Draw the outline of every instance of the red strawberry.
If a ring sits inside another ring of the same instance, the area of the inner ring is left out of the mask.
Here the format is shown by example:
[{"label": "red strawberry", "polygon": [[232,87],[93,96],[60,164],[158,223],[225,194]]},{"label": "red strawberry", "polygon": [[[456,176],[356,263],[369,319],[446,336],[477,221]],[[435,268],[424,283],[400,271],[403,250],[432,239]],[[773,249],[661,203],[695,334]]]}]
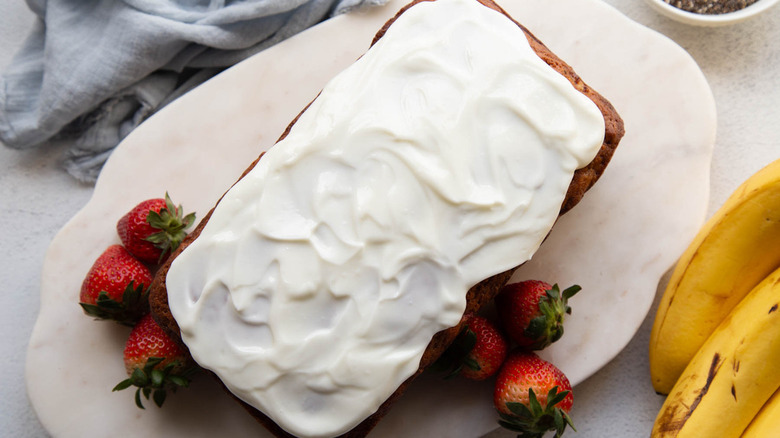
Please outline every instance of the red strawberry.
[{"label": "red strawberry", "polygon": [[110,245],[96,260],[83,281],[80,293],[80,304],[87,315],[103,319],[110,319],[128,325],[132,325],[144,314],[148,313],[148,287],[152,281],[152,276],[149,268],[136,259],[121,245]]},{"label": "red strawberry", "polygon": [[448,371],[447,378],[459,374],[466,378],[473,380],[483,380],[493,375],[498,371],[506,356],[508,348],[506,340],[495,324],[489,320],[481,316],[470,314],[465,316],[466,325],[455,340],[435,364],[432,369],[436,371]]},{"label": "red strawberry", "polygon": [[574,427],[568,414],[572,406],[573,400],[570,383],[562,371],[549,362],[538,357],[535,353],[519,350],[510,354],[498,374],[494,394],[494,404],[499,413],[501,426],[518,433],[518,437],[527,438],[540,438],[547,432],[554,429],[556,438],[562,435],[567,425]]},{"label": "red strawberry", "polygon": [[474,315],[469,318],[467,324],[467,332],[473,333],[476,339],[474,346],[466,356],[464,361],[464,365],[460,372],[462,376],[474,380],[484,380],[498,372],[506,357],[508,348],[507,343],[497,326],[487,319],[480,316]]},{"label": "red strawberry", "polygon": [[512,340],[522,347],[534,350],[541,350],[558,340],[563,334],[563,328],[564,314],[571,314],[571,309],[568,305],[568,300],[581,289],[580,286],[574,285],[561,292],[557,284],[552,286],[542,281],[530,280],[506,285],[496,298],[496,306],[502,326]]},{"label": "red strawberry", "polygon": [[174,391],[180,387],[187,387],[189,383],[189,376],[194,370],[188,353],[185,348],[175,342],[159,327],[150,314],[146,314],[132,329],[126,343],[124,351],[124,361],[127,373],[129,377],[118,384],[112,391],[122,390],[132,386],[137,387],[135,398],[136,405],[143,410],[141,394],[148,400],[151,394],[153,400],[158,406],[162,406],[168,390]]},{"label": "red strawberry", "polygon": [[175,207],[167,193],[164,198],[159,198],[146,200],[138,204],[117,222],[117,231],[122,242],[129,252],[143,262],[151,264],[159,263],[171,252],[176,249],[186,235],[186,230],[194,223],[195,213],[182,217],[182,206]]}]

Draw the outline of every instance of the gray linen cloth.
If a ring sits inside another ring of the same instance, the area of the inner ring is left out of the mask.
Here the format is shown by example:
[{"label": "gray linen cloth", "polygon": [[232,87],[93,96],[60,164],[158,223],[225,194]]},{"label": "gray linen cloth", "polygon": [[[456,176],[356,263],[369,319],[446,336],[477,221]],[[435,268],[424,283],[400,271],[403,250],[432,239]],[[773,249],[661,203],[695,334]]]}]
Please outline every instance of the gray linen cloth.
[{"label": "gray linen cloth", "polygon": [[32,31],[0,79],[0,141],[9,147],[21,149],[43,146],[64,139],[71,144],[64,161],[66,170],[80,181],[93,182],[113,149],[124,137],[155,111],[222,70],[327,18],[366,6],[383,4],[388,0],[27,0],[28,6],[38,17]]}]

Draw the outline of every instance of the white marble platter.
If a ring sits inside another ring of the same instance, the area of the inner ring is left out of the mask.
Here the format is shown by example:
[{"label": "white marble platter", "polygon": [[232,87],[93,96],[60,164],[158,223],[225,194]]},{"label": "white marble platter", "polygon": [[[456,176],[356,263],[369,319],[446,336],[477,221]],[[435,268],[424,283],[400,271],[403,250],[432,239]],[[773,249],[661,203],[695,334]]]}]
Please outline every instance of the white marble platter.
[{"label": "white marble platter", "polygon": [[[253,158],[274,143],[285,126],[331,77],[357,58],[367,47],[375,32],[403,3],[395,0],[385,7],[333,19],[245,61],[189,93],[144,123],[119,146],[104,168],[90,202],[58,233],[47,252],[41,282],[41,309],[28,349],[26,375],[29,397],[44,427],[55,437],[148,436],[191,437],[262,437],[268,434],[209,379],[197,378],[191,387],[168,399],[164,408],[135,409],[131,391],[113,393],[109,390],[123,377],[122,348],[128,329],[84,317],[77,303],[80,284],[91,263],[109,244],[118,242],[114,224],[123,213],[142,199],[169,192],[175,200],[202,217]],[[562,218],[533,260],[520,269],[514,279],[535,278],[567,285],[578,283],[584,288],[571,302],[575,312],[566,322],[566,336],[542,354],[559,366],[576,386],[616,356],[631,339],[650,308],[659,280],[703,222],[708,199],[710,163],[715,133],[715,109],[712,95],[700,70],[686,52],[666,38],[635,23],[599,0],[504,0],[504,8],[579,72],[584,80],[607,97],[624,118],[627,133],[603,177],[576,208]],[[491,385],[454,380],[446,382],[424,377],[402,398],[371,436],[420,436],[477,437],[496,428],[491,402]]]}]

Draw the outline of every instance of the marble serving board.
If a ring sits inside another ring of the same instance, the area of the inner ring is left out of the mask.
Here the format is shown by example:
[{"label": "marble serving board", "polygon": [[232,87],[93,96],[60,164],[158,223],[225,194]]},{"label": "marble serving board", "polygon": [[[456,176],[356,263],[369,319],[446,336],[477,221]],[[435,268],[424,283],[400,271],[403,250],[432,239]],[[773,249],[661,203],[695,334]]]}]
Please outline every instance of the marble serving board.
[{"label": "marble serving board", "polygon": [[[114,226],[119,217],[140,200],[169,192],[175,201],[202,216],[260,152],[272,145],[290,120],[314,97],[327,80],[363,53],[378,28],[403,5],[393,0],[387,6],[332,19],[239,64],[175,102],[143,124],[119,146],[105,166],[89,203],[58,233],[47,252],[42,275],[40,313],[30,341],[26,367],[29,397],[43,425],[54,437],[147,436],[193,437],[260,437],[269,435],[207,377],[196,378],[191,387],[170,397],[162,410],[152,406],[143,411],[134,407],[132,390],[113,394],[110,389],[123,377],[122,348],[129,329],[84,317],[77,303],[81,281],[92,263],[107,245],[118,242]],[[536,256],[519,270],[513,279],[536,278],[565,285],[579,284],[584,288],[571,302],[574,311],[566,323],[566,336],[541,354],[559,366],[576,386],[623,350],[648,312],[660,278],[688,243],[704,219],[708,199],[710,162],[715,134],[715,109],[712,95],[700,70],[685,51],[664,37],[633,22],[599,0],[526,0],[503,2],[506,10],[576,69],[585,81],[606,96],[623,116],[627,132],[606,173],[575,209],[560,219]],[[445,382],[425,376],[417,381],[372,434],[377,437],[416,436],[477,437],[496,428],[489,383],[474,383],[457,379]]]}]

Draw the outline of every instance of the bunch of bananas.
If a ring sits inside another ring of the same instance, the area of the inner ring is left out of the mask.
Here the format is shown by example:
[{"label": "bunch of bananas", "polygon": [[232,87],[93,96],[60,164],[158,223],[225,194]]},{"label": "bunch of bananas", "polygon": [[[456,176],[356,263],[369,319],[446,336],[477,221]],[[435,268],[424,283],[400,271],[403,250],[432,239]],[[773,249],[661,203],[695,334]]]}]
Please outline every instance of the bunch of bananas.
[{"label": "bunch of bananas", "polygon": [[738,188],[703,227],[677,263],[656,313],[650,341],[650,369],[653,386],[658,393],[668,395],[653,427],[652,438],[681,437],[780,437],[780,159],[753,175]]}]

